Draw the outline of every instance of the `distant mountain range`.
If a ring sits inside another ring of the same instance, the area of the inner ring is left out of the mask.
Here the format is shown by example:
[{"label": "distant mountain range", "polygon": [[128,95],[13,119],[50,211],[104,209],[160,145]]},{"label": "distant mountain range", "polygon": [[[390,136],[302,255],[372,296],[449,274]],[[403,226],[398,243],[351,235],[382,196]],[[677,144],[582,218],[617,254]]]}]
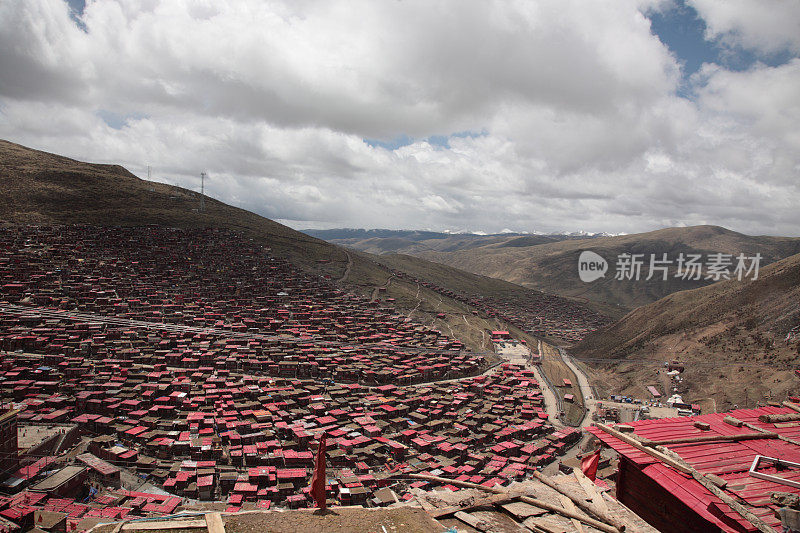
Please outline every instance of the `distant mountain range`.
[{"label": "distant mountain range", "polygon": [[415,242],[420,242],[433,239],[447,239],[453,237],[495,238],[518,237],[539,237],[546,238],[548,243],[568,239],[581,239],[615,235],[603,232],[597,233],[590,233],[582,231],[549,233],[535,232],[521,232],[505,231],[498,233],[489,233],[478,231],[444,231],[438,232],[426,230],[359,229],[348,228],[322,230],[318,229],[305,229],[300,231],[307,234],[327,241],[351,239],[355,240],[378,239],[404,239]]},{"label": "distant mountain range", "polygon": [[[715,253],[752,255],[760,252],[762,266],[800,252],[800,238],[744,235],[718,226],[693,226],[670,228],[639,234],[609,236],[597,234],[592,236],[500,234],[493,235],[455,234],[417,231],[373,230],[334,230],[314,231],[310,234],[340,245],[375,254],[402,254],[411,255],[490,277],[494,277],[553,294],[579,298],[618,308],[618,316],[633,308],[650,303],[677,291],[697,288],[712,283],[713,279],[692,280],[677,278],[673,267],[667,280],[657,278],[646,280],[647,269],[639,281],[613,279],[616,260],[622,254],[641,254],[646,262],[652,254],[659,258],[665,253],[675,262],[680,254],[700,254],[704,259]],[[597,253],[609,263],[609,271],[604,278],[589,284],[580,281],[577,268],[580,252],[589,250]]]}]

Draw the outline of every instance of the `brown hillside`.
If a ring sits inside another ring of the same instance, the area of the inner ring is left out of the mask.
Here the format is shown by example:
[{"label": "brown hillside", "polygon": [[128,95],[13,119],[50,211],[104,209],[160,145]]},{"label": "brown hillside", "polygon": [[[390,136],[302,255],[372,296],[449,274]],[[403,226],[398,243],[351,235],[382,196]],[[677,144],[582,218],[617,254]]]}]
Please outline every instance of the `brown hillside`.
[{"label": "brown hillside", "polygon": [[[800,253],[764,267],[756,281],[725,281],[694,290],[679,292],[633,311],[619,321],[588,336],[571,351],[580,358],[589,360],[606,374],[603,382],[610,391],[646,396],[645,386],[659,382],[654,373],[666,360],[677,359],[688,362],[686,390],[689,398],[700,400],[706,397],[714,397],[720,406],[743,405],[757,398],[779,398],[796,389],[795,369],[800,358],[800,335],[786,339],[788,332],[800,324]],[[602,361],[615,361],[609,365]]]},{"label": "brown hillside", "polygon": [[139,179],[121,166],[85,163],[0,140],[0,220],[16,223],[126,225],[156,224],[183,228],[214,226],[239,231],[267,242],[277,254],[290,257],[294,262],[311,266],[318,259],[327,259],[337,263],[335,271],[342,271],[348,257],[338,247],[296,231],[268,219],[206,197],[206,212],[199,212],[199,194],[176,186]]}]

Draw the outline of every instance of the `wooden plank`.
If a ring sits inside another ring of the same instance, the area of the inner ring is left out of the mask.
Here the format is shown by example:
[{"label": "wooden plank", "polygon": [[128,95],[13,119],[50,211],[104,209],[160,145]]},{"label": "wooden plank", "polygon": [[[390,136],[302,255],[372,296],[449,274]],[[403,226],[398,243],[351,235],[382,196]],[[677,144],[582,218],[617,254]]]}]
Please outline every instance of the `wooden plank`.
[{"label": "wooden plank", "polygon": [[225,533],[225,528],[221,516],[219,512],[212,513],[207,513],[205,517],[208,533]]},{"label": "wooden plank", "polygon": [[548,511],[528,504],[523,502],[513,502],[500,505],[504,510],[515,517],[519,521],[523,521],[527,518],[533,516],[540,516],[549,512]]},{"label": "wooden plank", "polygon": [[[618,533],[625,530],[583,515],[577,515],[566,510],[556,505],[537,499],[526,496],[519,496],[520,501],[548,510],[567,518],[575,518],[586,524],[606,533]],[[472,483],[430,475],[412,473],[404,475],[410,478],[457,486],[476,489],[497,494],[503,493],[507,494],[509,490],[495,487],[487,487]]]},{"label": "wooden plank", "polygon": [[787,407],[797,412],[800,412],[800,405],[788,401],[784,401],[783,400],[782,405]]},{"label": "wooden plank", "polygon": [[[563,494],[559,494],[560,500],[565,509],[577,513],[577,508],[571,499]],[[578,533],[586,533],[582,525],[578,520],[574,519],[570,519],[577,532]]]},{"label": "wooden plank", "polygon": [[[758,432],[765,433],[771,433],[764,429],[747,422],[739,421],[742,425]],[[785,442],[787,442],[800,447],[800,441],[795,440],[790,438],[783,435],[777,434],[777,438]],[[779,423],[775,423],[776,427],[777,427]]]},{"label": "wooden plank", "polygon": [[568,524],[553,520],[552,514],[547,516],[535,517],[529,517],[523,522],[523,526],[538,533],[564,533]]},{"label": "wooden plank", "polygon": [[467,513],[462,511],[459,511],[454,514],[454,517],[463,522],[471,527],[480,531],[488,531],[490,525],[485,521],[480,519]]},{"label": "wooden plank", "polygon": [[624,524],[620,523],[616,519],[595,506],[588,505],[585,500],[585,495],[579,495],[559,485],[555,480],[544,475],[537,471],[534,471],[532,476],[560,494],[565,496],[570,499],[573,504],[590,516],[619,528],[624,529]]},{"label": "wooden plank", "polygon": [[112,531],[112,533],[119,533],[122,527],[128,523],[128,521],[122,521],[117,524]]},{"label": "wooden plank", "polygon": [[742,427],[743,424],[741,420],[739,420],[736,418],[729,415],[730,416],[726,416],[723,420],[724,423],[731,425],[735,427]]},{"label": "wooden plank", "polygon": [[610,510],[600,492],[594,482],[589,479],[580,469],[577,468],[573,470],[573,474],[589,497],[591,498],[592,503],[598,507],[603,513],[609,514]]},{"label": "wooden plank", "polygon": [[763,414],[758,417],[759,421],[767,423],[781,422],[800,421],[800,412],[794,412],[796,413],[782,414]]},{"label": "wooden plank", "polygon": [[[603,492],[601,492],[597,485],[591,480],[579,469],[574,469],[573,474],[580,484],[588,496],[590,496],[592,504],[606,514],[611,516],[613,513],[609,507]],[[614,516],[618,523],[633,531],[637,531],[637,524],[630,520],[629,516],[623,513],[618,513]]]},{"label": "wooden plank", "polygon": [[688,466],[678,462],[662,453],[645,446],[640,442],[631,436],[624,434],[609,426],[599,423],[594,424],[600,429],[616,438],[653,457],[683,473],[690,474],[695,470]]},{"label": "wooden plank", "polygon": [[760,439],[776,439],[780,437],[777,433],[764,431],[764,432],[747,433],[728,435],[706,435],[654,441],[647,439],[640,439],[643,445],[652,447],[662,445],[686,444],[725,441],[736,441]]}]

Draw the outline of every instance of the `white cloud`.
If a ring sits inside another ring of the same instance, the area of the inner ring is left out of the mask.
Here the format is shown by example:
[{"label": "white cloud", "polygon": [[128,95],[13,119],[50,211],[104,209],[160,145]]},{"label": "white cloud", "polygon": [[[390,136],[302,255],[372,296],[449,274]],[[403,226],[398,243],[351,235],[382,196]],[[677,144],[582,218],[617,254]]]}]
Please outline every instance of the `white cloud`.
[{"label": "white cloud", "polygon": [[711,39],[720,39],[723,43],[753,49],[761,53],[771,54],[788,49],[800,53],[800,3],[795,0],[771,0],[767,2],[755,0],[688,0],[706,22],[706,36]]},{"label": "white cloud", "polygon": [[[798,62],[735,73],[709,64],[693,79],[697,97],[693,102],[676,96],[678,62],[650,31],[643,2],[479,2],[375,1],[275,2],[88,1],[83,18],[85,33],[73,21],[61,0],[0,0],[0,81],[0,137],[82,159],[120,163],[142,176],[151,164],[156,178],[198,188],[200,170],[209,171],[208,191],[217,198],[296,225],[448,228],[633,232],[674,224],[717,223],[750,233],[797,233],[800,226],[798,179]],[[423,138],[459,132],[481,132],[449,137],[447,148],[420,139],[395,150],[369,146],[363,139]],[[719,32],[759,33],[757,28],[735,30],[733,23],[708,23]],[[108,125],[102,118],[117,117],[120,123]]]}]

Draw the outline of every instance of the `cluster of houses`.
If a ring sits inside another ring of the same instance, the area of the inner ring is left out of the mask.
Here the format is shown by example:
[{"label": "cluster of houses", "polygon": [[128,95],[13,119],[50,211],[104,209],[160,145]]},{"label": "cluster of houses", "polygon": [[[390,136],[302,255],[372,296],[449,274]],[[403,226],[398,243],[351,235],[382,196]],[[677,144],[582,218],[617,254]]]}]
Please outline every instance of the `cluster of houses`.
[{"label": "cluster of houses", "polygon": [[[486,374],[487,363],[452,339],[407,320],[374,302],[346,294],[322,278],[303,273],[250,241],[218,230],[190,231],[160,228],[31,227],[0,228],[0,397],[20,426],[64,427],[51,448],[20,454],[2,474],[3,491],[14,495],[0,499],[0,529],[27,528],[40,512],[62,513],[72,531],[88,518],[121,518],[171,513],[181,506],[221,500],[230,509],[310,506],[308,487],[320,435],[327,435],[328,498],[341,505],[383,505],[411,497],[410,490],[426,486],[402,475],[421,472],[493,486],[528,477],[535,469],[553,461],[580,438],[580,430],[555,430],[546,417],[540,387],[531,371],[508,363]],[[139,482],[159,490],[137,491]]]},{"label": "cluster of houses", "polygon": [[[285,377],[318,377],[365,383],[410,383],[479,374],[487,364],[483,357],[464,353],[462,344],[434,330],[409,321],[392,310],[339,290],[323,278],[306,275],[288,263],[271,256],[267,250],[227,232],[213,230],[189,232],[162,228],[21,227],[0,231],[0,288],[4,300],[12,304],[23,303],[33,307],[18,315],[1,314],[0,348],[11,351],[19,350],[78,357],[122,354],[124,358],[144,363],[156,356],[169,366],[192,368],[200,366],[257,371]],[[109,332],[98,330],[109,316],[115,319]],[[89,319],[69,324],[76,312],[86,313]],[[68,315],[54,313],[53,309],[71,311]]]},{"label": "cluster of houses", "polygon": [[463,294],[427,281],[419,279],[399,270],[391,269],[392,274],[396,277],[414,282],[442,295],[467,304],[484,315],[510,323],[524,331],[536,336],[551,337],[570,344],[579,342],[585,335],[610,323],[610,319],[580,304],[562,297],[527,290],[523,295],[508,294],[502,297],[495,296],[491,297]]},{"label": "cluster of houses", "polygon": [[[578,429],[555,431],[543,410],[541,391],[530,370],[508,364],[490,374],[456,381],[415,386],[339,384],[215,371],[209,368],[154,371],[149,365],[121,365],[111,374],[98,373],[96,379],[67,380],[69,362],[46,377],[63,385],[54,393],[29,394],[14,404],[21,424],[52,423],[49,414],[59,412],[59,422],[79,428],[86,451],[69,466],[63,453],[56,457],[32,457],[12,475],[14,490],[49,496],[40,506],[25,504],[31,513],[53,499],[61,505],[69,495],[80,494],[79,501],[70,502],[70,518],[75,522],[93,516],[120,518],[171,512],[186,500],[225,501],[229,511],[275,507],[305,507],[311,504],[308,488],[320,435],[327,435],[328,495],[332,503],[344,505],[383,505],[411,497],[410,488],[425,488],[426,482],[404,480],[403,473],[420,472],[493,486],[523,479],[566,452],[581,437]],[[159,487],[172,497],[153,502],[119,488],[119,468]],[[87,491],[91,480],[106,488],[94,497]]]}]

